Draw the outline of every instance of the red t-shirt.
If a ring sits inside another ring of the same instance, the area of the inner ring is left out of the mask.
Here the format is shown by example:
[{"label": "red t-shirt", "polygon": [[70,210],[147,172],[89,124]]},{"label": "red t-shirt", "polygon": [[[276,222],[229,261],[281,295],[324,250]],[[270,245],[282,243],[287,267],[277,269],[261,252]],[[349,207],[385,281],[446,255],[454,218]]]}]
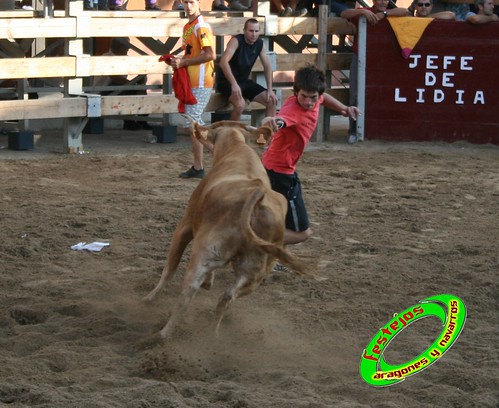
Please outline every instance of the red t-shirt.
[{"label": "red t-shirt", "polygon": [[319,115],[319,109],[324,100],[323,94],[320,96],[313,109],[309,110],[300,106],[297,100],[297,96],[293,95],[286,100],[281,109],[277,117],[283,119],[287,126],[280,129],[273,135],[272,140],[268,148],[264,153],[262,157],[263,164],[266,169],[285,174],[295,174],[296,165],[312,136],[317,124]]}]

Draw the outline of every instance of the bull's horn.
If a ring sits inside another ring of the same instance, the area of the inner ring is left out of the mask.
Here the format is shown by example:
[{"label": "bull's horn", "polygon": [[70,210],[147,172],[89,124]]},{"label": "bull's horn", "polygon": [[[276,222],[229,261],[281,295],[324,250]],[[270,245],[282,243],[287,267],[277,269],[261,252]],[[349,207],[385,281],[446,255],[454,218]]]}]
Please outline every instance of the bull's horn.
[{"label": "bull's horn", "polygon": [[257,130],[257,128],[249,125],[246,125],[245,128],[247,131],[253,131]]}]

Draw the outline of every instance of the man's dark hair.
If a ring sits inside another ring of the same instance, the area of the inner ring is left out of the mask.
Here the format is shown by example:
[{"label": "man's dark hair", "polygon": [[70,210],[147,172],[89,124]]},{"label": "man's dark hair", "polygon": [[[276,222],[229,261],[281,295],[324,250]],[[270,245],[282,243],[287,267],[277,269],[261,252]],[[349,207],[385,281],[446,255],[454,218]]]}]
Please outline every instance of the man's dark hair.
[{"label": "man's dark hair", "polygon": [[301,90],[308,92],[318,92],[321,96],[324,92],[326,87],[325,74],[322,70],[313,65],[308,65],[301,68],[295,72],[295,77],[293,87],[294,93],[297,94]]},{"label": "man's dark hair", "polygon": [[255,18],[251,18],[247,20],[246,20],[244,25],[244,29],[247,29],[248,24],[259,24],[258,20],[255,19]]}]

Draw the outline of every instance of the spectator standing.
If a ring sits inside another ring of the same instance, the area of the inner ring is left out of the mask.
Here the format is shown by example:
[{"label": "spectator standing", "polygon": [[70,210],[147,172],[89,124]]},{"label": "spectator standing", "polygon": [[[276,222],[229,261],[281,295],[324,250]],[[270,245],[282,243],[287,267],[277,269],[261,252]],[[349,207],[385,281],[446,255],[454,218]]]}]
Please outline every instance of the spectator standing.
[{"label": "spectator standing", "polygon": [[284,244],[295,244],[305,241],[312,233],[309,224],[308,217],[301,191],[301,184],[296,171],[296,166],[311,138],[319,118],[319,109],[321,105],[339,112],[344,116],[356,119],[359,114],[358,108],[351,106],[347,107],[337,100],[324,92],[326,88],[325,73],[314,66],[307,66],[298,70],[295,74],[293,89],[294,94],[286,100],[277,116],[265,118],[261,124],[269,126],[276,131],[272,137],[271,143],[263,154],[262,161],[271,181],[272,189],[284,195],[288,202],[288,209],[286,217],[286,228],[284,236]]},{"label": "spectator standing", "polygon": [[[368,24],[374,25],[389,16],[393,16],[397,17],[406,16],[410,14],[407,8],[396,8],[388,9],[389,0],[374,0],[372,7],[366,8],[345,9],[341,14],[341,17],[347,19],[355,25],[358,31],[358,22],[360,17],[363,16],[366,18]],[[358,46],[358,32],[354,37],[353,49],[354,53],[352,59],[350,68],[349,89],[349,104],[353,106],[357,105],[358,73],[358,64],[357,60]],[[349,134],[348,143],[353,144],[359,141],[363,141],[363,139],[358,137],[356,120],[351,117],[349,127]]]},{"label": "spectator standing", "polygon": [[[273,79],[273,73],[267,53],[260,35],[260,23],[252,17],[244,23],[243,34],[239,34],[231,38],[220,60],[216,78],[216,90],[227,97],[233,106],[233,110],[231,114],[231,120],[239,121],[246,104],[246,100],[259,102],[266,107],[266,116],[274,116],[276,112],[277,99],[272,89]],[[263,66],[267,89],[251,80],[249,76],[258,57],[261,61]]]},{"label": "spectator standing", "polygon": [[[183,57],[175,58],[171,59],[171,65],[173,69],[187,67],[191,89],[197,101],[195,105],[185,105],[185,114],[190,117],[193,121],[203,125],[202,115],[211,95],[214,82],[214,60],[216,55],[213,47],[214,41],[212,30],[201,14],[199,0],[183,0],[184,7],[188,20],[183,29],[182,46],[184,52]],[[190,133],[194,159],[192,167],[188,170],[180,174],[180,178],[203,178],[205,173],[203,162],[203,146],[194,136],[192,129],[192,123],[188,120],[185,125],[190,128]]]},{"label": "spectator standing", "polygon": [[493,0],[475,0],[475,6],[477,13],[472,12],[468,12],[466,16],[466,21],[467,21],[473,24],[483,24],[496,21],[499,21],[498,15],[494,14],[494,4]]}]

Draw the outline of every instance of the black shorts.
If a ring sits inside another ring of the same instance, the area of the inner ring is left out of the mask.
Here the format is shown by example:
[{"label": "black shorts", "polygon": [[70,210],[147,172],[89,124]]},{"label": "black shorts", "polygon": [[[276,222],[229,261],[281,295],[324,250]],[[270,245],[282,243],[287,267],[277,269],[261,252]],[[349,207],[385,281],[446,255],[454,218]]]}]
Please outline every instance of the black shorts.
[{"label": "black shorts", "polygon": [[[250,101],[253,101],[255,97],[261,93],[266,91],[266,88],[258,84],[253,81],[248,79],[247,81],[238,82],[239,86],[240,86],[243,98]],[[216,91],[228,98],[231,96],[232,90],[231,84],[227,81],[219,81],[216,85]]]},{"label": "black shorts", "polygon": [[307,230],[309,227],[309,222],[307,213],[303,199],[301,189],[301,184],[297,174],[290,175],[277,173],[272,170],[266,170],[270,180],[272,189],[277,192],[281,193],[288,201],[288,208],[286,216],[286,228],[293,231],[300,232]]}]

